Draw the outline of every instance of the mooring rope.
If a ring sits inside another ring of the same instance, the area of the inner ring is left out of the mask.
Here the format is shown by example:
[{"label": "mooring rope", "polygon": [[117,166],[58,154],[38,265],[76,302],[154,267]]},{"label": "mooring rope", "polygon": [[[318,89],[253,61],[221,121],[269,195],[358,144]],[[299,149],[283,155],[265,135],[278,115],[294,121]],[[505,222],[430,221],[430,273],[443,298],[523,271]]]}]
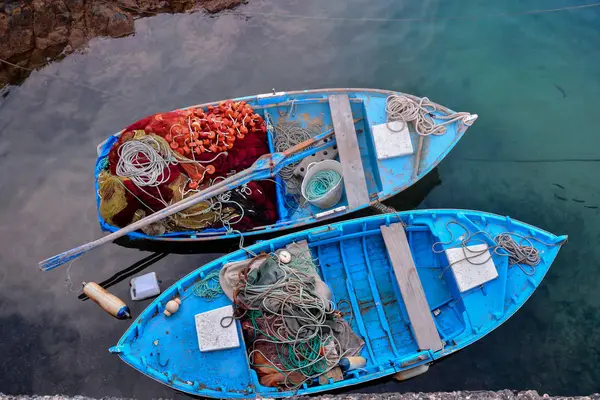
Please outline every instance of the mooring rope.
[{"label": "mooring rope", "polygon": [[[393,131],[399,131],[403,129],[397,130],[391,128],[389,124],[394,121],[402,121],[405,125],[409,122],[414,122],[415,132],[422,136],[437,135],[443,135],[446,131],[446,125],[459,121],[467,126],[471,126],[475,120],[471,118],[471,114],[466,112],[458,112],[447,115],[438,115],[434,113],[438,111],[438,106],[425,97],[421,98],[418,102],[406,96],[393,94],[387,97],[386,102],[387,128]],[[443,122],[437,122],[434,120],[443,120]]]},{"label": "mooring rope", "polygon": [[[465,260],[474,265],[482,265],[491,260],[494,254],[502,256],[508,257],[509,266],[518,266],[526,275],[531,276],[535,274],[537,265],[541,262],[540,251],[534,247],[533,240],[548,247],[560,245],[564,243],[547,243],[533,236],[526,236],[513,232],[502,232],[492,237],[488,232],[480,230],[472,233],[463,225],[456,221],[449,221],[446,225],[446,229],[451,235],[451,239],[446,242],[435,242],[432,246],[432,251],[437,254],[444,252],[445,248],[436,249],[437,246],[453,244],[454,240],[454,235],[449,226],[453,224],[458,226],[465,230],[466,234],[459,238],[461,247],[465,258],[456,260],[445,267],[439,277],[441,280],[448,268],[457,263]],[[468,248],[469,242],[478,241],[488,246],[478,252]],[[484,260],[477,260],[480,256],[485,254],[489,251],[489,256]],[[488,240],[481,238],[476,238],[479,234],[488,238]],[[496,244],[489,246],[488,241],[492,241]],[[520,239],[518,243],[514,238]]]}]

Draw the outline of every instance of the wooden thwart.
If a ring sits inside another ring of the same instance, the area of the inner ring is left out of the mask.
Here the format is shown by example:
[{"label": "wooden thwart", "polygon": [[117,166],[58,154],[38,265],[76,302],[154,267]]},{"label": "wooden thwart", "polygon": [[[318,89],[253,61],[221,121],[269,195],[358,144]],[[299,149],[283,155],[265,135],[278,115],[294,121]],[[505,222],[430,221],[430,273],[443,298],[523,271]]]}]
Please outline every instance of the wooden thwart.
[{"label": "wooden thwart", "polygon": [[365,173],[363,168],[357,135],[354,127],[354,123],[349,99],[347,94],[342,94],[338,95],[329,95],[329,102],[332,120],[335,132],[338,149],[342,166],[344,185],[349,209],[354,209],[368,204],[370,200],[365,178]]},{"label": "wooden thwart", "polygon": [[389,226],[381,226],[381,230],[386,246],[404,302],[419,349],[437,351],[442,349],[443,345],[434,322],[410,249],[404,228],[401,223],[396,223]]}]

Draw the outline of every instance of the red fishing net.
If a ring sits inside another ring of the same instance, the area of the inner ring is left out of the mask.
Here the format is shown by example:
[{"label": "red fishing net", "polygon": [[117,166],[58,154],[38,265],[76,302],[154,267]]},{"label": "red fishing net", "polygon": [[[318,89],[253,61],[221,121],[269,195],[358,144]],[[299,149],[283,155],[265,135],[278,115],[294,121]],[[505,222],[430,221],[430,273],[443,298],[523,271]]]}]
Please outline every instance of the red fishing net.
[{"label": "red fishing net", "polygon": [[[111,218],[114,223],[122,227],[131,223],[137,210],[142,209],[148,214],[166,207],[173,199],[173,190],[179,190],[182,198],[208,186],[216,177],[225,177],[250,167],[260,156],[269,152],[266,134],[266,126],[263,118],[244,102],[234,102],[230,100],[207,108],[193,108],[157,114],[144,118],[129,126],[110,150],[108,158],[109,172],[116,176],[121,156],[119,150],[124,143],[145,136],[160,138],[157,151],[164,157],[164,169],[151,177],[160,184],[139,186],[131,179],[122,179],[126,191],[127,206]],[[272,180],[248,183],[242,190],[232,190],[226,199],[228,208],[237,203],[239,210],[230,222],[231,227],[242,231],[276,222],[275,187]],[[143,167],[153,161],[139,153],[132,168]],[[177,180],[182,175],[187,179]],[[174,188],[174,182],[181,185]]]}]

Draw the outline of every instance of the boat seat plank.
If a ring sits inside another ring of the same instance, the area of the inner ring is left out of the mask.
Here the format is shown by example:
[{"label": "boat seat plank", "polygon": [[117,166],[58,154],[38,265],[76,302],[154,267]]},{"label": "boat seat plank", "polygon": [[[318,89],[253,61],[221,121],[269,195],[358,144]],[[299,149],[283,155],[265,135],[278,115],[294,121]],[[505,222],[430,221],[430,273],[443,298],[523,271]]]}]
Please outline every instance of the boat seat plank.
[{"label": "boat seat plank", "polygon": [[369,195],[365,178],[365,174],[361,158],[357,135],[354,124],[349,98],[347,94],[328,95],[331,115],[337,143],[342,169],[346,195],[348,202],[348,206],[350,210],[358,208],[369,203]]},{"label": "boat seat plank", "polygon": [[381,231],[389,256],[411,324],[419,349],[437,351],[442,349],[443,345],[433,319],[428,302],[415,265],[404,228],[401,223],[396,223],[389,226],[381,226]]}]

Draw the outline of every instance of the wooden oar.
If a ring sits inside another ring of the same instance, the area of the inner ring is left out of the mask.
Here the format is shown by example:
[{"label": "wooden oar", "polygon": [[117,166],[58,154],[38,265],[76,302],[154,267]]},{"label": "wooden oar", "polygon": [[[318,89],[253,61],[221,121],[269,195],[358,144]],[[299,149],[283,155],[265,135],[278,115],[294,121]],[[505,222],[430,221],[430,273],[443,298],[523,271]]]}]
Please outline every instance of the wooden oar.
[{"label": "wooden oar", "polygon": [[[331,129],[292,147],[284,152],[266,154],[261,157],[249,168],[227,178],[197,193],[137,221],[117,231],[96,240],[67,251],[42,261],[38,264],[41,270],[48,271],[58,267],[101,245],[111,242],[125,235],[190,207],[198,203],[233,189],[251,181],[269,178],[274,176],[284,167],[334,144],[332,140],[309,149],[309,147],[330,136],[335,132]],[[363,117],[354,120],[356,124]]]}]

